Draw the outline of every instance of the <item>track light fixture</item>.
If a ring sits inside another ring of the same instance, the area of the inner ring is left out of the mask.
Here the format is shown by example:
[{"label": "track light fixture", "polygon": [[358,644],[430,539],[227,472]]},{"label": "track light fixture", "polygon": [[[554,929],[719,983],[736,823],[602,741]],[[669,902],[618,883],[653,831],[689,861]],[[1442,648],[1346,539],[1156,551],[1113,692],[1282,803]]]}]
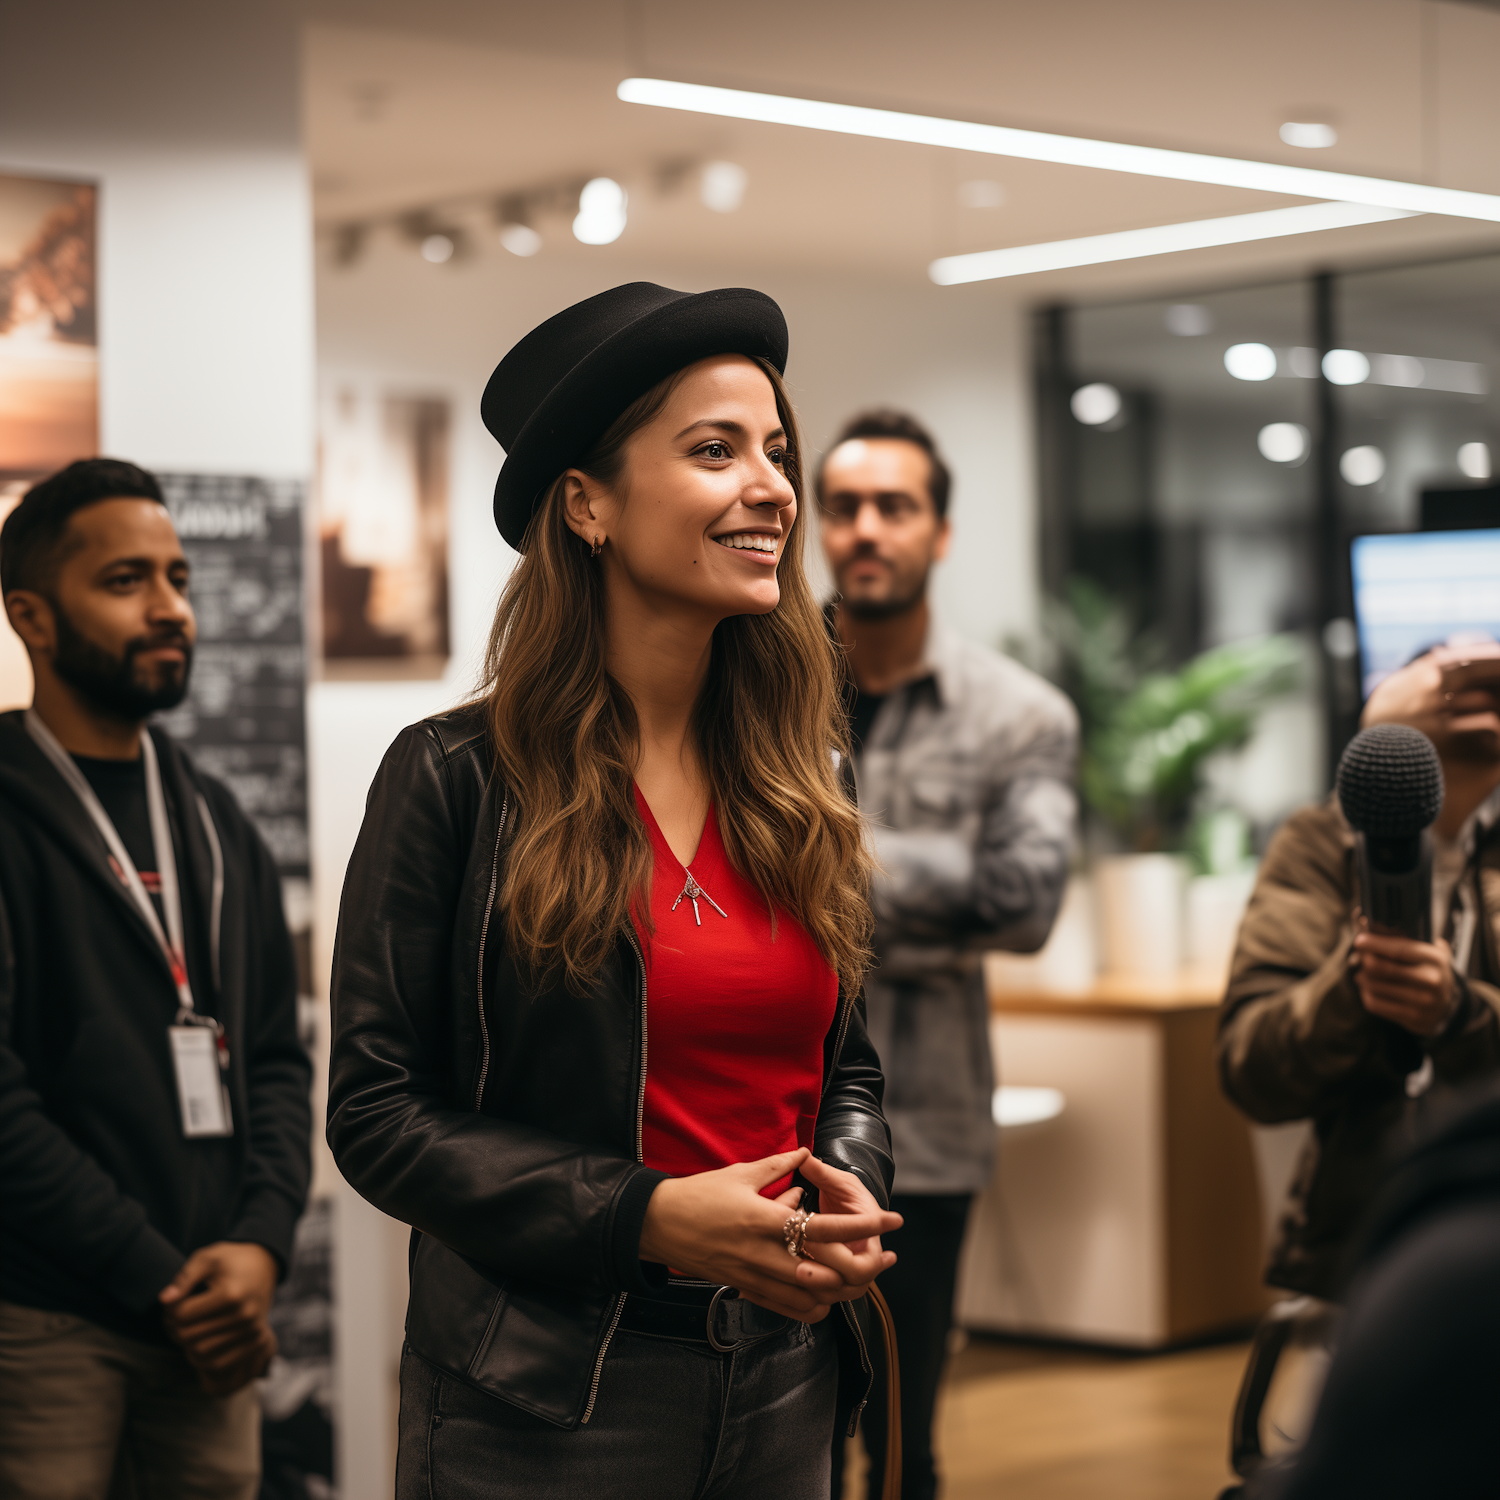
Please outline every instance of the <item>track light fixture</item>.
[{"label": "track light fixture", "polygon": [[[583,244],[604,246],[618,239],[626,227],[630,195],[624,183],[609,176],[576,174],[499,192],[459,195],[417,207],[343,221],[325,228],[335,266],[350,267],[359,261],[376,230],[393,230],[428,262],[439,265],[460,259],[491,235],[510,254],[527,259],[539,253],[547,241],[547,220],[570,224],[573,236]],[[731,213],[740,206],[749,178],[743,168],[729,161],[706,161],[702,157],[676,156],[655,162],[643,174],[648,198],[674,199],[690,182],[697,202],[716,213]]]}]

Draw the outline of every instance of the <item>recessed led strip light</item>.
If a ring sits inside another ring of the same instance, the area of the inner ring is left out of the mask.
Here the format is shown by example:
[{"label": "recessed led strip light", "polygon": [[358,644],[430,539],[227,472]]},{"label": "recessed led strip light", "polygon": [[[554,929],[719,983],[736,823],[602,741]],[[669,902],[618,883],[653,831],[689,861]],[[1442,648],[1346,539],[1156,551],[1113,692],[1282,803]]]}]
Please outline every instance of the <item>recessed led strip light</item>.
[{"label": "recessed led strip light", "polygon": [[1500,196],[1323,170],[1098,140],[907,113],[657,79],[627,78],[616,89],[621,101],[728,117],[982,153],[1387,208],[1410,213],[1432,213],[1500,222]]},{"label": "recessed led strip light", "polygon": [[1258,240],[1409,217],[1407,211],[1336,202],[1329,202],[1027,245],[940,258],[929,265],[930,280],[940,285],[953,285]]}]

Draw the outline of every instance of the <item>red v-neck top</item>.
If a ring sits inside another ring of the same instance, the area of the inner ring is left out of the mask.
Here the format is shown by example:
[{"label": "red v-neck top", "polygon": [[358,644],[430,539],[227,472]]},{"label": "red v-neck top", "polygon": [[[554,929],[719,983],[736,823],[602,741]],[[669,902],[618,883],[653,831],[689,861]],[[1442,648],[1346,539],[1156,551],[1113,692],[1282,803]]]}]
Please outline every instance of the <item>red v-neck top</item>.
[{"label": "red v-neck top", "polygon": [[[688,878],[637,788],[636,800],[655,854],[650,904],[654,933],[633,913],[645,960],[647,984],[647,1064],[643,1128],[645,1165],[678,1177],[812,1145],[822,1081],[823,1045],[837,1006],[837,978],[802,925],[780,912],[772,940],[770,911],[762,894],[729,865],[711,807],[690,869],[698,884],[728,916],[723,916],[700,894],[696,922],[691,898],[677,899]],[[786,1190],[790,1177],[763,1190],[767,1197]]]}]

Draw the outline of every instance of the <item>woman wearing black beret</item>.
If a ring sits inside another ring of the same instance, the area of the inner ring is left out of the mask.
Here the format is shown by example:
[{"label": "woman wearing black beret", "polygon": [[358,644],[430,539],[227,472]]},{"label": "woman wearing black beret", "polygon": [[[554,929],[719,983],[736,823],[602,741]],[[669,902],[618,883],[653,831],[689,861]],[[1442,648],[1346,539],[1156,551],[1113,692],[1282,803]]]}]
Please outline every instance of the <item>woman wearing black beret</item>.
[{"label": "woman wearing black beret", "polygon": [[857,1001],[869,937],[868,857],[841,770],[845,734],[833,651],[803,569],[799,445],[785,387],[786,327],[774,301],[742,288],[691,295],[637,282],[560,312],[512,348],[489,381],[481,411],[508,454],[494,494],[498,529],[521,554],[498,608],[481,693],[469,706],[404,730],[383,761],[346,881],[335,964],[329,1139],[344,1176],[379,1209],[412,1225],[411,1287],[402,1370],[398,1497],[570,1500],[586,1496],[827,1498],[830,1445],[857,1415],[870,1381],[863,1294],[893,1258],[877,1238],[901,1223],[886,1207],[892,1170],[878,1068]]}]

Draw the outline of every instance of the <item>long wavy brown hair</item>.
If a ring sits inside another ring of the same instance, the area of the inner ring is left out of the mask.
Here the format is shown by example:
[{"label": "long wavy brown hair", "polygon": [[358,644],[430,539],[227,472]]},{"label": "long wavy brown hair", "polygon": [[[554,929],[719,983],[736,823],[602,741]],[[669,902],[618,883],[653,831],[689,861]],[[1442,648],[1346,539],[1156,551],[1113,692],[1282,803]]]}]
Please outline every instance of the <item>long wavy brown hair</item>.
[{"label": "long wavy brown hair", "polygon": [[[486,703],[498,768],[516,811],[500,902],[512,951],[538,984],[561,978],[577,992],[599,972],[636,904],[648,912],[652,853],[632,792],[639,726],[631,699],[608,674],[602,571],[566,523],[562,475],[545,494],[498,606],[478,697]],[[842,656],[826,629],[804,568],[800,441],[790,400],[775,367],[758,360],[770,381],[786,437],[785,471],[798,498],[798,515],[785,540],[778,570],[780,604],[768,614],[727,617],[715,630],[707,679],[691,727],[709,783],[726,854],[736,870],[760,889],[771,909],[799,921],[848,990],[858,986],[868,961],[870,856],[839,770],[849,751],[847,721],[841,704]],[[611,488],[623,481],[629,439],[659,415],[685,372],[679,372],[630,404],[577,467]]]}]

